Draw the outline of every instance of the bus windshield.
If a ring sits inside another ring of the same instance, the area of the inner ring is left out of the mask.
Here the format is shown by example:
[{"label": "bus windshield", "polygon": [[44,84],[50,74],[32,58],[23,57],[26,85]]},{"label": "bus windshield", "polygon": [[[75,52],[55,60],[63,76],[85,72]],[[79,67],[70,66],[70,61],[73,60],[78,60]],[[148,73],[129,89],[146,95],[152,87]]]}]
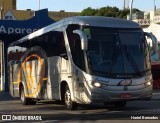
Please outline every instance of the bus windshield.
[{"label": "bus windshield", "polygon": [[147,46],[145,37],[143,33],[140,29],[130,30],[132,29],[115,29],[103,28],[91,27],[87,27],[83,29],[86,33],[88,38],[88,49],[87,53],[88,59],[88,65],[92,74],[93,74],[101,76],[107,76],[112,77],[123,78],[136,76],[142,76],[142,75],[147,73],[150,69],[149,54]]}]

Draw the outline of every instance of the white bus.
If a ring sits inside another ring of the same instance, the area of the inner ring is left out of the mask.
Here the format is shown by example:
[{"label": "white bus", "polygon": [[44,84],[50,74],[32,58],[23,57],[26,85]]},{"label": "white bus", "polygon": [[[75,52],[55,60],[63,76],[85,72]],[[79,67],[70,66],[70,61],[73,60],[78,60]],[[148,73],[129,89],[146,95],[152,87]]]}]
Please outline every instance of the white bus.
[{"label": "white bus", "polygon": [[146,34],[153,39],[153,45],[156,45],[156,41],[149,33],[144,33],[138,24],[134,22],[126,20],[113,18],[92,16],[88,17],[78,16],[76,17],[70,17],[54,23],[16,41],[10,44],[8,50],[8,68],[10,88],[10,92],[13,97],[20,97],[21,101],[24,105],[35,104],[39,100],[55,100],[64,102],[67,109],[72,110],[76,108],[78,104],[86,104],[97,103],[112,104],[116,106],[125,106],[127,101],[142,99],[150,99],[152,94],[152,77],[151,72],[150,57],[145,36]]}]

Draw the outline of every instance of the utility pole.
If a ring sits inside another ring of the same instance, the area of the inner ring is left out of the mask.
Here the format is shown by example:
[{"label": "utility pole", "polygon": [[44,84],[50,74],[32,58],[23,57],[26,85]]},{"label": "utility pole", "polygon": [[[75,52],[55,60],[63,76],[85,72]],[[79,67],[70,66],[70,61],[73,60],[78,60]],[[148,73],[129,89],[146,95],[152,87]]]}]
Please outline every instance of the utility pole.
[{"label": "utility pole", "polygon": [[132,12],[133,4],[133,0],[130,0],[130,19],[128,20],[132,20]]},{"label": "utility pole", "polygon": [[129,0],[123,0],[123,10],[130,8],[129,7]]},{"label": "utility pole", "polygon": [[39,11],[40,9],[40,0],[39,1]]},{"label": "utility pole", "polygon": [[156,16],[156,5],[155,0],[154,1],[154,16]]},{"label": "utility pole", "polygon": [[123,9],[124,11],[126,7],[125,4],[125,0],[123,0]]}]

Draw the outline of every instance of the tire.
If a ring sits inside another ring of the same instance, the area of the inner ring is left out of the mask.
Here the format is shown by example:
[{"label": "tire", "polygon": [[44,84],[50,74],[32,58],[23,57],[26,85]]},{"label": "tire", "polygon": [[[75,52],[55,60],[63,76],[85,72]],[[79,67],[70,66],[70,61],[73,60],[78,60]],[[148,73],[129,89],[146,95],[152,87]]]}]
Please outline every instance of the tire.
[{"label": "tire", "polygon": [[73,110],[77,109],[77,103],[72,101],[71,97],[71,93],[67,84],[65,88],[64,99],[65,105],[67,110]]},{"label": "tire", "polygon": [[35,102],[34,100],[30,98],[26,98],[25,95],[24,91],[24,87],[22,86],[20,91],[20,95],[21,103],[24,105],[35,105],[36,104],[36,100]]}]

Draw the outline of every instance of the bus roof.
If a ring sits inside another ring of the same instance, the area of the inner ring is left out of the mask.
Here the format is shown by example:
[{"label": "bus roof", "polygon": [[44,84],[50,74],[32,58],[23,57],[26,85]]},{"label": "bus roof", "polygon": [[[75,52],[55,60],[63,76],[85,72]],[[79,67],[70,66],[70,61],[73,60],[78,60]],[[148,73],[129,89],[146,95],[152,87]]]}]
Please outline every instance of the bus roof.
[{"label": "bus roof", "polygon": [[76,17],[72,17],[64,19],[65,23],[68,24],[72,22],[73,23],[81,25],[86,25],[93,26],[104,27],[119,28],[138,28],[140,27],[139,24],[132,21],[126,20],[127,19],[114,18],[110,17],[98,16],[74,16]]},{"label": "bus roof", "polygon": [[76,16],[72,17],[66,18],[49,25],[34,32],[22,38],[21,39],[10,44],[10,46],[16,45],[18,43],[24,42],[24,41],[32,39],[49,32],[65,25],[74,24],[90,26],[104,27],[115,28],[140,28],[140,25],[138,23],[131,21],[123,19],[117,18],[108,17],[98,16]]}]

